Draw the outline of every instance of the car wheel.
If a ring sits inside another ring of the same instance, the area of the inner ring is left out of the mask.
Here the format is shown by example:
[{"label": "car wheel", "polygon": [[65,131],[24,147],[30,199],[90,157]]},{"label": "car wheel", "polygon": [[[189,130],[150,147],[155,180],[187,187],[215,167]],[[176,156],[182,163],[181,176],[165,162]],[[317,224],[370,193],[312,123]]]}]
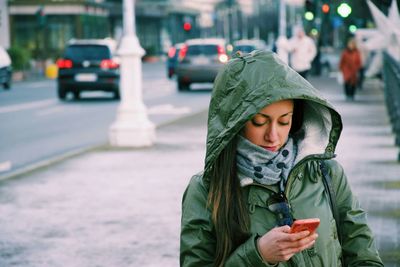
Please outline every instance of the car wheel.
[{"label": "car wheel", "polygon": [[9,90],[11,88],[10,81],[7,82],[3,84],[3,88],[6,90]]},{"label": "car wheel", "polygon": [[114,99],[119,100],[120,98],[120,93],[118,89],[115,91],[114,92]]},{"label": "car wheel", "polygon": [[80,98],[80,91],[74,91],[73,94],[75,100],[79,100]]},{"label": "car wheel", "polygon": [[178,80],[178,91],[188,91],[190,88],[190,83],[185,82]]},{"label": "car wheel", "polygon": [[67,91],[65,90],[66,89],[60,86],[58,86],[57,94],[59,99],[61,100],[65,100],[66,99]]}]

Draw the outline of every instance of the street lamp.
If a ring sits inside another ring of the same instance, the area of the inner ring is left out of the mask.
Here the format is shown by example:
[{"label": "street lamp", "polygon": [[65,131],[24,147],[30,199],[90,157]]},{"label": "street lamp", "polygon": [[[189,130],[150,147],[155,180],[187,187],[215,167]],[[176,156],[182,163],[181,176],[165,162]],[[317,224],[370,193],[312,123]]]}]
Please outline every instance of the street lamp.
[{"label": "street lamp", "polygon": [[123,0],[123,34],[119,48],[117,52],[120,57],[120,79],[121,101],[118,108],[116,120],[111,126],[109,130],[109,141],[112,146],[125,147],[138,147],[151,146],[155,139],[155,127],[153,123],[149,121],[146,109],[142,99],[142,68],[141,57],[145,54],[144,50],[140,45],[136,34],[135,23],[134,0]]}]

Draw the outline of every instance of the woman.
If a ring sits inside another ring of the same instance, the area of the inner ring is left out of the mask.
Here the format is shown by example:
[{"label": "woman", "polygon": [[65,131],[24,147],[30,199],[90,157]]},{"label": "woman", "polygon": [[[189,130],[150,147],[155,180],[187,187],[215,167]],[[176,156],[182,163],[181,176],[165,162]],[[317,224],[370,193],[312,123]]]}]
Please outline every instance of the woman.
[{"label": "woman", "polygon": [[[383,266],[374,245],[372,234],[367,224],[364,212],[353,195],[341,166],[333,160],[335,147],[342,128],[341,117],[328,102],[303,78],[278,59],[275,53],[256,51],[245,56],[231,60],[219,74],[216,79],[209,110],[206,159],[204,171],[192,178],[183,197],[181,235],[180,266],[330,266],[341,266],[342,255],[346,266]],[[322,159],[328,167],[336,193],[336,201],[339,208],[342,242],[340,246],[335,222],[323,183],[319,164]],[[290,226],[293,219],[319,218],[321,223],[316,233],[305,231],[290,234]]]},{"label": "woman", "polygon": [[354,39],[350,39],[347,44],[347,46],[342,53],[339,65],[340,71],[342,72],[344,83],[344,90],[346,97],[349,101],[354,99],[355,92],[358,82],[358,75],[361,68],[361,56],[356,46],[356,43]]}]

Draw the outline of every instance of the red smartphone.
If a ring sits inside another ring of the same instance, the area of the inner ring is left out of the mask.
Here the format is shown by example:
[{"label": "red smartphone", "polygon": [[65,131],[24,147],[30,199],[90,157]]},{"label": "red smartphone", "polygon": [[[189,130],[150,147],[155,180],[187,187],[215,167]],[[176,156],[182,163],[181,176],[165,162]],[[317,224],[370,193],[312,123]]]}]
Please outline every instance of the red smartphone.
[{"label": "red smartphone", "polygon": [[318,218],[311,218],[307,219],[303,219],[295,220],[291,227],[291,229],[290,233],[295,233],[307,230],[311,233],[314,233],[319,225],[320,223],[320,219]]}]

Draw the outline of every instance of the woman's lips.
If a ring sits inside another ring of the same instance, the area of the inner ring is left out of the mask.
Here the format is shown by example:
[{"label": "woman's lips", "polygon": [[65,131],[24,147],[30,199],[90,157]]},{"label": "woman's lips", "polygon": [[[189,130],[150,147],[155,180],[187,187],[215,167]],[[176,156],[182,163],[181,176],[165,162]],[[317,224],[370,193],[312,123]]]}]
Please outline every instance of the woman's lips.
[{"label": "woman's lips", "polygon": [[278,146],[260,146],[267,150],[272,151],[277,151],[278,150]]}]

